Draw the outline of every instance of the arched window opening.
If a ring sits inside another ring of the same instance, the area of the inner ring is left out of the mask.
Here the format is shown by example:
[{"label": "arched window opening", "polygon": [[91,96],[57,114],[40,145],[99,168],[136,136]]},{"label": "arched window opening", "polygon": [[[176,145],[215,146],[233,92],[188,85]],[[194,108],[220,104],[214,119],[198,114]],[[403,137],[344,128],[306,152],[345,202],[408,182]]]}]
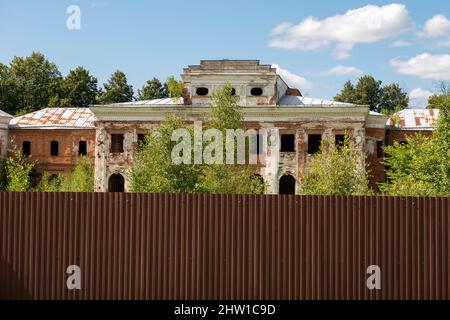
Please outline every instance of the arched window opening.
[{"label": "arched window opening", "polygon": [[109,177],[108,191],[111,192],[124,192],[124,186],[125,182],[123,176],[120,174],[114,174]]},{"label": "arched window opening", "polygon": [[296,183],[295,178],[290,175],[285,175],[281,177],[279,183],[279,194],[295,194],[295,185]]}]

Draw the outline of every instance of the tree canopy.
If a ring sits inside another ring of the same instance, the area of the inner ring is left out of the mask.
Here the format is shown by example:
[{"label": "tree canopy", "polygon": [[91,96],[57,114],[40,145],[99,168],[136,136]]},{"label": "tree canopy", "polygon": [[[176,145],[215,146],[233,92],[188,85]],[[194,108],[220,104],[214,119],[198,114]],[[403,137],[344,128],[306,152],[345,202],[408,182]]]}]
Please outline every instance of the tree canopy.
[{"label": "tree canopy", "polygon": [[167,87],[166,83],[162,84],[160,80],[154,77],[153,79],[147,81],[145,85],[139,90],[138,91],[138,100],[148,100],[164,98],[168,97]]},{"label": "tree canopy", "polygon": [[103,89],[99,95],[99,102],[103,104],[114,103],[128,102],[133,100],[133,90],[132,86],[127,83],[127,77],[122,71],[118,70],[113,73],[108,81],[103,85]]},{"label": "tree canopy", "polygon": [[392,195],[417,196],[450,196],[450,95],[443,95],[441,108],[436,129],[430,138],[419,134],[407,138],[407,143],[403,144],[396,142],[391,146],[385,148],[385,159],[386,173],[388,182],[380,184],[380,189],[387,194]]},{"label": "tree canopy", "polygon": [[[174,115],[169,117],[161,124],[153,128],[146,134],[144,142],[135,154],[133,164],[130,172],[131,190],[135,192],[193,192],[216,193],[261,193],[264,189],[264,185],[246,165],[224,164],[209,164],[203,163],[199,164],[192,161],[188,163],[175,163],[172,158],[172,152],[179,141],[172,141],[172,133],[178,129],[185,129],[187,133],[190,155],[190,159],[193,159],[194,148],[191,148],[194,140],[194,132],[193,127],[186,124],[179,118]],[[216,91],[213,95],[213,104],[210,122],[207,127],[216,129],[223,133],[227,129],[234,129],[242,127],[240,109],[237,103],[237,98],[231,95],[232,89],[228,83],[223,89]],[[225,153],[225,148],[216,151]],[[204,141],[202,147],[206,146]]]},{"label": "tree canopy", "polygon": [[368,176],[368,171],[361,154],[350,141],[346,133],[343,145],[335,145],[334,136],[328,135],[322,142],[319,152],[312,157],[305,169],[301,184],[301,193],[307,195],[363,195],[372,193],[368,186],[369,179]]},{"label": "tree canopy", "polygon": [[394,83],[382,86],[382,82],[369,75],[366,75],[359,78],[355,86],[349,81],[345,82],[342,90],[334,98],[334,100],[342,102],[359,104],[362,105],[368,105],[371,111],[382,112],[386,114],[391,114],[408,106],[409,100],[407,93],[397,84]]}]

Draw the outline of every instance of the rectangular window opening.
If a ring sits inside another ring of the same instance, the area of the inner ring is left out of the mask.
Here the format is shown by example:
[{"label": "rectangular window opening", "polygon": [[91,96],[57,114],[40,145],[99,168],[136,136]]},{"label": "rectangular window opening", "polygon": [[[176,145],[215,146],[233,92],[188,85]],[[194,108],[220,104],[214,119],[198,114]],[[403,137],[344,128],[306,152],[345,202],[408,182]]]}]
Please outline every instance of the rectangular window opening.
[{"label": "rectangular window opening", "polygon": [[51,141],[50,155],[53,156],[58,156],[59,154],[59,145],[58,141]]},{"label": "rectangular window opening", "polygon": [[344,145],[345,138],[345,135],[341,134],[336,134],[335,137],[335,144],[338,148],[339,147]]},{"label": "rectangular window opening", "polygon": [[281,134],[281,145],[280,152],[295,152],[295,135],[293,134]]},{"label": "rectangular window opening", "polygon": [[376,148],[377,156],[378,158],[382,158],[383,156],[383,141],[377,141]]},{"label": "rectangular window opening", "polygon": [[123,153],[123,145],[124,135],[122,134],[111,134],[111,145],[110,152],[113,153]]},{"label": "rectangular window opening", "polygon": [[322,136],[319,134],[312,134],[308,135],[308,154],[313,154],[317,153],[320,149]]},{"label": "rectangular window opening", "polygon": [[79,148],[78,155],[81,156],[86,156],[87,154],[87,142],[85,141],[79,141]]},{"label": "rectangular window opening", "polygon": [[31,142],[29,141],[23,141],[22,148],[22,155],[25,156],[30,156],[31,154]]}]

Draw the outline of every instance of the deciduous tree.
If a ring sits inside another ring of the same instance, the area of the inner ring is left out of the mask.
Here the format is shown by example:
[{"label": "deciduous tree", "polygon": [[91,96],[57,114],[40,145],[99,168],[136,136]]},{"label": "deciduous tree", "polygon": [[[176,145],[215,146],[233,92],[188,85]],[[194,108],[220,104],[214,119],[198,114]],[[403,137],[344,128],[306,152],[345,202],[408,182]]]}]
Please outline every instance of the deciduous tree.
[{"label": "deciduous tree", "polygon": [[329,135],[322,142],[319,152],[313,156],[305,169],[304,175],[301,181],[301,193],[307,195],[363,195],[371,193],[368,187],[368,171],[361,154],[353,145],[346,134],[343,145],[336,146],[333,136]]}]

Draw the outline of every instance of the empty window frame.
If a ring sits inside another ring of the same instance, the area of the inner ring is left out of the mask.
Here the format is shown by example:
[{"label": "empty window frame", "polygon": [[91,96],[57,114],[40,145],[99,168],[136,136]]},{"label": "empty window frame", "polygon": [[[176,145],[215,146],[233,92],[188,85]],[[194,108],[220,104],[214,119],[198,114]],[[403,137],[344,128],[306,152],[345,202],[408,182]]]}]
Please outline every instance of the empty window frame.
[{"label": "empty window frame", "polygon": [[50,146],[50,155],[53,156],[58,156],[59,154],[59,142],[57,141],[51,141]]},{"label": "empty window frame", "polygon": [[313,154],[317,153],[320,149],[321,142],[322,136],[319,134],[311,134],[309,135],[308,136],[308,154]]},{"label": "empty window frame", "polygon": [[263,93],[263,89],[258,87],[254,87],[256,88],[252,88],[250,91],[250,94],[253,96],[261,96]]},{"label": "empty window frame", "polygon": [[87,141],[84,141],[83,140],[79,141],[78,155],[81,156],[86,156],[87,154]]},{"label": "empty window frame", "polygon": [[145,134],[138,134],[137,137],[137,144],[138,150],[145,142]]},{"label": "empty window frame", "polygon": [[124,135],[122,134],[111,134],[111,145],[110,152],[113,153],[123,153],[123,147]]},{"label": "empty window frame", "polygon": [[383,156],[383,145],[384,147],[383,141],[377,141],[376,144],[376,150],[377,156],[378,158],[382,158]]},{"label": "empty window frame", "polygon": [[204,96],[208,95],[209,90],[207,89],[209,88],[203,87],[198,87],[196,90],[196,94],[199,96]]},{"label": "empty window frame", "polygon": [[30,156],[31,154],[31,142],[29,141],[23,141],[22,146],[22,155],[25,156]]},{"label": "empty window frame", "polygon": [[339,147],[344,145],[345,138],[345,135],[343,134],[336,134],[335,137],[335,144],[338,148]]},{"label": "empty window frame", "polygon": [[280,138],[281,142],[280,148],[280,152],[295,152],[295,135],[293,134],[281,134]]}]

